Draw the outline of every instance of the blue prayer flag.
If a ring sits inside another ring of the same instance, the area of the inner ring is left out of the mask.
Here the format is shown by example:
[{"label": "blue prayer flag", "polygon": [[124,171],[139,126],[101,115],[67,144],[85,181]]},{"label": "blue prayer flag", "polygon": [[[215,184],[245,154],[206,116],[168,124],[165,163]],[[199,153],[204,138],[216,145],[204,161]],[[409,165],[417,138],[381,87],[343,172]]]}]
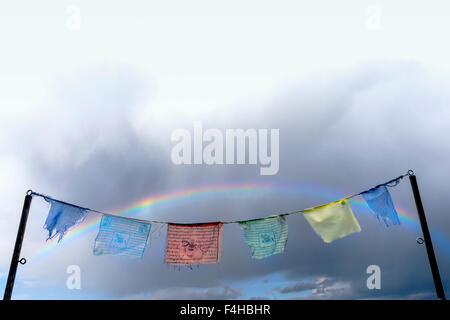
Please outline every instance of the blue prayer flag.
[{"label": "blue prayer flag", "polygon": [[110,254],[125,255],[133,258],[142,259],[147,243],[152,223],[108,215],[103,215],[100,224],[99,232],[95,240],[94,251],[94,255]]},{"label": "blue prayer flag", "polygon": [[83,221],[87,214],[89,210],[74,206],[58,201],[48,198],[43,198],[52,204],[45,222],[44,228],[48,230],[49,234],[47,240],[51,239],[59,235],[58,243],[62,239],[67,230],[73,226]]},{"label": "blue prayer flag", "polygon": [[394,206],[389,192],[385,184],[380,186],[376,187],[362,193],[362,195],[371,210],[376,214],[378,219],[382,219],[387,227],[390,224],[395,225],[399,225],[400,223],[397,213]]}]

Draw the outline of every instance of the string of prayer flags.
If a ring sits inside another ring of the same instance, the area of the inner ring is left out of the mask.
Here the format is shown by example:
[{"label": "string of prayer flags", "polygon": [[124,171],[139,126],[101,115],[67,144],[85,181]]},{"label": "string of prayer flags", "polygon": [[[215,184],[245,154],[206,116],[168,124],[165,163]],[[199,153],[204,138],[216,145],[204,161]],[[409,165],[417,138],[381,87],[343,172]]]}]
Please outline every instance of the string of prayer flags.
[{"label": "string of prayer flags", "polygon": [[107,215],[104,214],[101,219],[99,232],[95,240],[94,249],[94,255],[112,254],[117,255],[124,255],[131,258],[142,259],[144,252],[146,248],[151,227],[151,223],[143,221]]},{"label": "string of prayer flags", "polygon": [[165,260],[166,264],[181,265],[186,265],[212,263],[218,263],[221,258],[221,248],[223,225],[227,223],[238,223],[243,231],[245,240],[250,249],[252,258],[261,259],[284,252],[288,237],[288,225],[286,219],[288,215],[296,214],[302,212],[307,221],[324,242],[328,243],[356,232],[360,232],[361,228],[352,210],[349,199],[361,195],[365,200],[368,206],[375,214],[379,222],[383,220],[386,226],[400,224],[399,218],[387,187],[393,187],[399,184],[402,179],[412,173],[410,172],[360,193],[326,204],[307,209],[288,212],[259,219],[222,222],[184,224],[161,221],[148,221],[116,216],[103,212],[81,207],[57,200],[31,191],[26,195],[36,195],[44,198],[51,206],[44,227],[48,232],[48,239],[59,236],[58,243],[71,227],[83,221],[89,212],[97,213],[102,215],[99,230],[94,244],[93,255],[122,255],[138,259],[142,259],[149,240],[152,223],[160,223],[168,226],[166,243]]},{"label": "string of prayer flags", "polygon": [[252,258],[261,259],[276,254],[284,252],[284,249],[287,242],[288,234],[288,225],[284,216],[275,216],[262,219],[243,221],[239,222],[240,225],[244,233],[245,240],[251,250]]},{"label": "string of prayer flags", "polygon": [[400,223],[397,213],[394,206],[389,192],[386,185],[381,185],[376,187],[362,193],[362,195],[370,209],[377,215],[378,220],[382,219],[387,227],[391,224],[392,225],[399,225]]},{"label": "string of prayer flags", "polygon": [[73,226],[83,221],[87,214],[89,210],[75,206],[71,205],[55,200],[48,198],[43,198],[51,204],[49,212],[45,222],[44,227],[49,233],[47,240],[52,239],[57,236],[59,236],[58,243],[62,239],[65,233]]},{"label": "string of prayer flags", "polygon": [[348,201],[349,197],[331,203],[304,210],[302,211],[305,217],[316,232],[323,240],[324,242],[328,243],[352,233],[361,231],[360,226],[353,213],[350,205]]},{"label": "string of prayer flags", "polygon": [[169,264],[181,264],[185,265],[211,263],[215,263],[219,262],[221,254],[221,242],[223,226],[223,222],[215,222],[211,223],[189,224],[178,224],[168,223],[167,240],[165,262]]}]

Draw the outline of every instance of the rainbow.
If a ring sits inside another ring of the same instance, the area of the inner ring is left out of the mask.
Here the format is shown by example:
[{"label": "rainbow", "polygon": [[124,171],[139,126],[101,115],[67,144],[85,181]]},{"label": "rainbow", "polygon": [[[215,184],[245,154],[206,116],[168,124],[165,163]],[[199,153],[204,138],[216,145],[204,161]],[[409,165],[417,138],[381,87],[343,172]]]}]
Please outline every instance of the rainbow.
[{"label": "rainbow", "polygon": [[[195,199],[206,199],[207,197],[224,194],[230,195],[246,193],[263,193],[291,195],[299,195],[323,199],[326,201],[332,201],[344,197],[343,192],[336,196],[338,193],[334,190],[319,186],[305,185],[302,186],[290,184],[268,184],[242,183],[240,184],[226,184],[202,186],[183,189],[163,194],[149,196],[121,209],[109,211],[111,213],[118,215],[130,217],[145,214],[161,205],[169,205],[179,202]],[[57,247],[69,242],[89,232],[98,228],[101,218],[99,214],[92,213],[80,224],[71,229],[59,243],[55,240],[47,243],[42,249],[38,251],[34,258],[41,257],[50,252]],[[402,207],[396,206],[401,222],[418,230],[419,225],[414,216]],[[450,256],[450,240],[444,235],[433,229],[433,235],[437,232],[438,245],[443,246],[446,253]],[[363,212],[369,212],[367,205],[359,196],[351,199],[352,206],[356,206],[365,209]],[[269,212],[267,215],[274,214]],[[294,211],[299,208],[293,208]]]},{"label": "rainbow", "polygon": [[[205,197],[218,194],[231,193],[241,193],[269,191],[273,188],[268,185],[257,184],[253,183],[246,183],[242,184],[229,184],[202,186],[178,190],[164,194],[150,196],[139,201],[123,209],[115,210],[111,210],[110,213],[118,215],[130,217],[138,214],[150,209],[161,205],[189,199]],[[60,242],[54,241],[50,242],[42,249],[37,253],[35,257],[43,256],[57,247],[70,241],[98,227],[100,222],[100,218],[99,214],[93,213],[80,224],[72,228],[64,237]]]}]

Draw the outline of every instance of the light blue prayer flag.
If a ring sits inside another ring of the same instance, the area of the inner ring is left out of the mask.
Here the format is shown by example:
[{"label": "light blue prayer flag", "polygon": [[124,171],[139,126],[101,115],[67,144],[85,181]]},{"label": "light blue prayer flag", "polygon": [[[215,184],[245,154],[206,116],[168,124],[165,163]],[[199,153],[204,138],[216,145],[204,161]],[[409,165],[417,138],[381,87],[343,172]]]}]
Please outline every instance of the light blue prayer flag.
[{"label": "light blue prayer flag", "polygon": [[94,251],[93,249],[94,255],[112,254],[119,255],[125,255],[133,258],[142,259],[147,243],[151,227],[151,223],[138,220],[124,218],[104,214],[101,219],[99,232],[95,240]]},{"label": "light blue prayer flag", "polygon": [[284,216],[275,216],[270,218],[239,222],[240,225],[244,232],[245,239],[251,250],[252,257],[258,259],[264,258],[271,255],[281,253],[283,252],[287,241],[288,233],[288,226]]},{"label": "light blue prayer flag", "polygon": [[394,206],[389,192],[386,185],[381,185],[364,192],[362,195],[371,210],[376,214],[378,219],[382,219],[387,226],[391,225],[399,225],[400,223],[397,213]]},{"label": "light blue prayer flag", "polygon": [[51,203],[51,207],[45,222],[44,228],[48,230],[49,234],[47,240],[51,239],[59,235],[58,243],[62,239],[67,230],[73,226],[83,221],[87,214],[89,210],[71,205],[55,200],[45,197],[46,201]]}]

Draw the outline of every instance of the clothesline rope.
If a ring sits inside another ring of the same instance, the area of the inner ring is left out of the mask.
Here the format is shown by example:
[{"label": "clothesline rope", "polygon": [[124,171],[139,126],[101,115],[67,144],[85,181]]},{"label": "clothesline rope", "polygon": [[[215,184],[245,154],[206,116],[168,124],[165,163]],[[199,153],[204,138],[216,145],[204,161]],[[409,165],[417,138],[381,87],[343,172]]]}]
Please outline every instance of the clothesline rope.
[{"label": "clothesline rope", "polygon": [[[126,219],[143,222],[147,222],[157,224],[190,224],[188,223],[181,223],[165,221],[150,220],[144,219],[139,219],[131,218],[113,214],[100,211],[84,207],[70,203],[55,199],[49,196],[29,190],[28,194],[32,196],[36,196],[44,198],[48,203],[49,200],[58,202],[62,204],[74,207],[91,212]],[[350,199],[359,196],[368,191],[377,188],[381,186],[393,187],[398,185],[403,178],[414,174],[410,169],[406,174],[399,176],[384,183],[378,185],[374,187],[345,198],[346,199]],[[222,221],[223,224],[231,224],[244,222],[249,221],[263,220],[269,217],[275,216],[286,216],[302,212],[306,209],[302,209],[288,212],[275,214],[261,218],[257,218],[244,220]]]}]

